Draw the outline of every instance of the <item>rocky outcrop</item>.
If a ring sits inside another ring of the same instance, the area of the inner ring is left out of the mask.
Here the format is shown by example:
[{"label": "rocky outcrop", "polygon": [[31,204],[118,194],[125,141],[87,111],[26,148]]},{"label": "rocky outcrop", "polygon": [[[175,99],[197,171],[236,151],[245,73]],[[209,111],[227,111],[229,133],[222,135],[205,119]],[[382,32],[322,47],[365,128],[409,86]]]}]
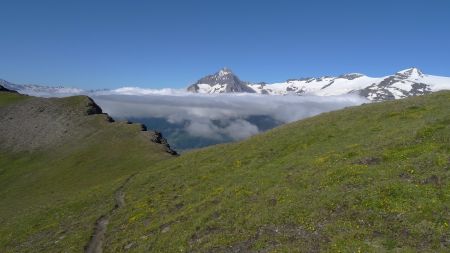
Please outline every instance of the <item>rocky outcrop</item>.
[{"label": "rocky outcrop", "polygon": [[91,98],[87,97],[86,114],[88,115],[97,114],[101,114],[103,113],[102,110]]},{"label": "rocky outcrop", "polygon": [[165,138],[164,138],[160,132],[156,131],[152,131],[151,136],[151,141],[155,143],[160,144],[166,147],[166,152],[173,155],[178,155],[178,154],[175,150],[171,149],[170,145],[169,144]]},{"label": "rocky outcrop", "polygon": [[[63,98],[46,98],[28,97],[28,99],[0,108],[0,149],[11,151],[31,151],[63,145],[71,141],[79,142],[105,128],[110,127],[120,127],[121,123],[115,124],[107,124],[115,121],[107,114],[103,113],[101,108],[89,97],[85,96],[74,96]],[[175,155],[177,154],[169,145],[159,132],[149,131],[143,125],[138,128],[131,128],[137,133],[142,130],[147,134],[146,138],[152,142],[161,145],[166,152]]]}]

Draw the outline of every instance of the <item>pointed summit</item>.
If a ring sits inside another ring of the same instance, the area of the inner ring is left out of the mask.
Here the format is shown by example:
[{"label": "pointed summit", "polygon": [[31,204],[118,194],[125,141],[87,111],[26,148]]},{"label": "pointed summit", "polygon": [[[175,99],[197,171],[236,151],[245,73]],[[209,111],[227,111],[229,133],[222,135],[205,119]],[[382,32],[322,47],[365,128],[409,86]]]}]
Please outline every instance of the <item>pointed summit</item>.
[{"label": "pointed summit", "polygon": [[397,72],[396,75],[399,75],[403,77],[414,78],[424,77],[423,76],[423,72],[419,69],[415,67],[411,67],[413,68],[410,68]]},{"label": "pointed summit", "polygon": [[226,67],[223,68],[219,70],[220,71],[216,73],[220,76],[223,76],[233,74],[232,70]]},{"label": "pointed summit", "polygon": [[249,87],[248,87],[246,82],[241,81],[229,68],[224,67],[214,74],[206,76],[200,79],[195,83],[191,85],[187,88],[188,91],[198,93],[239,93],[243,92],[254,93],[255,91]]}]

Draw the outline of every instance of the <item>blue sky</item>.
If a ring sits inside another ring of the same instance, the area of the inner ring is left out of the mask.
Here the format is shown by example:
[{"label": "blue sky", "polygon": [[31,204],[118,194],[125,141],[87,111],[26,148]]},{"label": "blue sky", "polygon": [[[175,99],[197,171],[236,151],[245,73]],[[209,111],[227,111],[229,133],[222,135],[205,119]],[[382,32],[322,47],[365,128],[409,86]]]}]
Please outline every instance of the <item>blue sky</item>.
[{"label": "blue sky", "polygon": [[243,80],[272,82],[298,77],[333,75],[351,72],[359,72],[374,76],[386,75],[408,67],[415,66],[430,74],[450,76],[450,0],[385,0],[369,1],[353,0],[275,1],[253,0],[225,1],[203,0],[119,1],[1,0],[0,5],[0,78],[13,82],[68,86],[84,88],[113,88],[123,86],[137,86],[153,88],[171,87],[180,88],[188,85],[203,76],[226,66],[234,70]]}]

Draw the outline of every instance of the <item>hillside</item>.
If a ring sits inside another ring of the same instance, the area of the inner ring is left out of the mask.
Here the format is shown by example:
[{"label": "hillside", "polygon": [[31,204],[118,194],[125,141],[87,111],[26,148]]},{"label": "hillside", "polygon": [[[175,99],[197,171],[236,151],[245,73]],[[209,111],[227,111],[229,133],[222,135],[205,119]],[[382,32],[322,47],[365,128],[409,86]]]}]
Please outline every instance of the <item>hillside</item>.
[{"label": "hillside", "polygon": [[278,252],[448,252],[450,245],[449,217],[450,203],[450,92],[439,92],[434,94],[394,101],[359,106],[324,114],[280,127],[238,143],[222,145],[187,153],[177,158],[164,161],[133,178],[125,188],[127,205],[116,213],[109,224],[105,252]]},{"label": "hillside", "polygon": [[117,204],[113,195],[128,178],[144,168],[148,168],[157,162],[171,157],[170,150],[158,133],[147,131],[141,124],[129,124],[125,122],[114,122],[108,115],[102,114],[101,109],[88,97],[78,96],[61,99],[47,99],[25,96],[15,93],[0,91],[0,224],[0,252],[81,252],[87,246],[98,218],[106,214]]},{"label": "hillside", "polygon": [[[447,252],[450,246],[450,184],[450,92],[439,92],[423,96],[359,106],[324,114],[279,127],[241,142],[226,144],[189,152],[174,158],[161,136],[143,129],[142,125],[113,122],[88,97],[78,96],[60,99],[45,99],[0,92],[0,206],[0,252],[151,252],[381,252],[386,251],[409,252]],[[48,138],[54,133],[59,138]]]}]

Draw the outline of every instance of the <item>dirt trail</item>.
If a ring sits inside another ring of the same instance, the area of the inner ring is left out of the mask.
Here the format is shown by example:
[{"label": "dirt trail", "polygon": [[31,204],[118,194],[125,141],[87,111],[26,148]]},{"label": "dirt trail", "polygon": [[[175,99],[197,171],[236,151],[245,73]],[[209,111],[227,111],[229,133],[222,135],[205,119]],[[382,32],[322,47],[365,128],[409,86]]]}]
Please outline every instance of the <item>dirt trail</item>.
[{"label": "dirt trail", "polygon": [[115,194],[115,201],[116,205],[115,207],[116,209],[121,208],[125,206],[125,201],[124,199],[125,195],[123,191],[123,186],[117,190]]},{"label": "dirt trail", "polygon": [[95,225],[94,232],[89,243],[86,247],[85,252],[88,253],[101,253],[102,251],[103,242],[105,238],[106,229],[109,222],[109,217],[107,216],[102,216],[96,221]]},{"label": "dirt trail", "polygon": [[99,217],[95,223],[94,227],[94,231],[89,242],[85,247],[85,253],[101,253],[103,250],[103,244],[105,240],[105,236],[109,222],[110,217],[114,214],[114,212],[120,208],[124,207],[126,205],[125,200],[125,194],[123,191],[124,188],[134,175],[132,175],[126,179],[124,183],[116,190],[114,195],[115,203],[114,207],[106,214]]}]

